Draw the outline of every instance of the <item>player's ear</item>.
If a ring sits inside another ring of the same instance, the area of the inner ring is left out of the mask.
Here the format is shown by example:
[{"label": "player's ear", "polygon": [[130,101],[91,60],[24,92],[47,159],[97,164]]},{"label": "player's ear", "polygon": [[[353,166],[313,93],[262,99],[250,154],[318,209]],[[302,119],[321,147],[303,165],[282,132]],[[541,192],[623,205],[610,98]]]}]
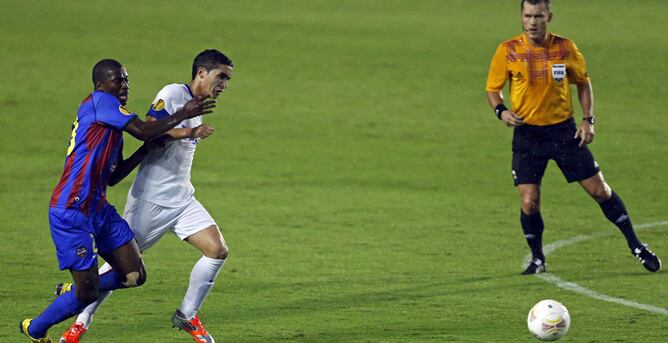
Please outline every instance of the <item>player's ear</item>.
[{"label": "player's ear", "polygon": [[203,79],[207,75],[208,71],[203,67],[198,67],[197,74],[199,77]]},{"label": "player's ear", "polygon": [[548,23],[551,22],[551,21],[553,17],[553,13],[551,12],[549,12],[548,17]]}]

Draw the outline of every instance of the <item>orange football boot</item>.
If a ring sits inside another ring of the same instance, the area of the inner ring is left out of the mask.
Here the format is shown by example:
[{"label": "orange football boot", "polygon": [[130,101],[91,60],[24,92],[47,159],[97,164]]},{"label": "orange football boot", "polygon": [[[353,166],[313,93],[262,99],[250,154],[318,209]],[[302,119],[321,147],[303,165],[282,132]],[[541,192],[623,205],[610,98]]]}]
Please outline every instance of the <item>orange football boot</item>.
[{"label": "orange football boot", "polygon": [[175,313],[172,318],[172,323],[173,327],[178,328],[185,331],[191,335],[193,339],[196,343],[215,343],[215,341],[211,335],[207,331],[197,315],[192,319],[188,320],[181,311],[177,309]]},{"label": "orange football boot", "polygon": [[59,343],[79,343],[81,337],[88,331],[84,327],[82,323],[76,322],[60,337]]}]

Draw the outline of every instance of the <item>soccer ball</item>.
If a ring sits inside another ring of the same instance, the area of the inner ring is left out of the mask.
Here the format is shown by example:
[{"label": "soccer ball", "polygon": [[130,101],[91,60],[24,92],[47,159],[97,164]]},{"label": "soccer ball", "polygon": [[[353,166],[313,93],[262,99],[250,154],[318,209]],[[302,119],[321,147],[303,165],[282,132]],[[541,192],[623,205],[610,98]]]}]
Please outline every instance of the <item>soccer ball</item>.
[{"label": "soccer ball", "polygon": [[542,300],[533,306],[529,312],[527,320],[528,329],[535,337],[542,341],[554,341],[562,337],[568,332],[570,325],[570,316],[568,311],[564,305],[554,300]]}]

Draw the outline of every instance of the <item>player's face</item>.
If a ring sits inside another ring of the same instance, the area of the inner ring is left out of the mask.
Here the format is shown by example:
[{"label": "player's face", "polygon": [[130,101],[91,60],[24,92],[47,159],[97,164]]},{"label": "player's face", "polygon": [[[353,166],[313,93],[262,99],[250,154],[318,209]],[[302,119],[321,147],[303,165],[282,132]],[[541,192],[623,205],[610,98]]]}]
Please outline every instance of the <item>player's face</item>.
[{"label": "player's face", "polygon": [[548,11],[547,5],[543,2],[536,4],[532,4],[525,2],[521,13],[523,28],[527,36],[533,43],[538,45],[542,44],[546,37],[548,24],[552,18],[552,13]]},{"label": "player's face", "polygon": [[233,68],[227,65],[219,64],[218,67],[207,72],[204,69],[203,79],[203,83],[206,91],[209,96],[214,99],[221,93],[227,89],[230,78],[231,80]]},{"label": "player's face", "polygon": [[100,83],[99,89],[107,93],[114,95],[119,101],[122,105],[126,105],[128,99],[129,87],[129,83],[128,74],[125,68],[123,66],[122,68],[109,70],[107,77],[104,81]]}]

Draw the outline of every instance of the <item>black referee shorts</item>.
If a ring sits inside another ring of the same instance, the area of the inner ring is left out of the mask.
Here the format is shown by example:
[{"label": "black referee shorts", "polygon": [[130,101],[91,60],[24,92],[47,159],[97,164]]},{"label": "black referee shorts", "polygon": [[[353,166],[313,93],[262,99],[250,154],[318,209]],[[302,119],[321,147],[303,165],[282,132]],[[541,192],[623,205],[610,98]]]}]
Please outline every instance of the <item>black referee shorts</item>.
[{"label": "black referee shorts", "polygon": [[512,148],[513,153],[512,164],[512,173],[515,185],[524,184],[540,184],[548,162],[551,159],[555,161],[569,183],[586,179],[597,174],[600,170],[592,154],[586,145],[579,148],[580,138],[573,138],[576,132],[575,120],[571,118],[561,123],[545,126],[534,126],[525,124],[514,129]]}]

